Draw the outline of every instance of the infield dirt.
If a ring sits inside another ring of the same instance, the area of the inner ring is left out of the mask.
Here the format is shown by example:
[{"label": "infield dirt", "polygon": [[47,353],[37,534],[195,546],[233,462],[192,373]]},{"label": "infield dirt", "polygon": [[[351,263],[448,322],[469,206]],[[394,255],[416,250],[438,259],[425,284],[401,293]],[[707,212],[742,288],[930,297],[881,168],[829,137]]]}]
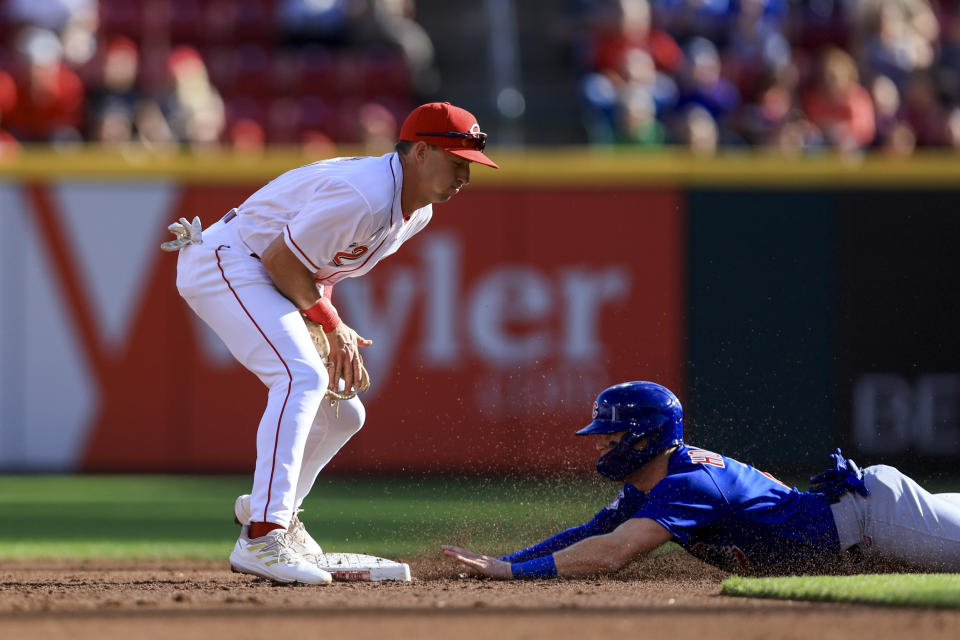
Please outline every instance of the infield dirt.
[{"label": "infield dirt", "polygon": [[955,639],[960,633],[960,611],[895,608],[734,598],[719,595],[724,574],[684,554],[667,554],[635,564],[612,578],[521,582],[503,582],[459,578],[453,562],[439,556],[407,559],[416,579],[410,583],[336,583],[327,587],[281,586],[231,573],[225,562],[171,561],[110,562],[106,561],[75,562],[41,561],[0,563],[0,638],[10,640],[134,638],[190,640],[225,637],[236,638],[455,638],[459,640],[514,638],[599,638],[668,637],[672,640],[715,638],[757,639],[788,638],[899,640],[906,638]]}]

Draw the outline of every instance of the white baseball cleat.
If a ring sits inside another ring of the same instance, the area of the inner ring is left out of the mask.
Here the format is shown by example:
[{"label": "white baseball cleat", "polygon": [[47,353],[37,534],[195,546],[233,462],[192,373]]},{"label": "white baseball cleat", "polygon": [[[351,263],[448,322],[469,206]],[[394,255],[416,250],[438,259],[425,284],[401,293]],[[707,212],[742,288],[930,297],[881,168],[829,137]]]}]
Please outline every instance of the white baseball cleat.
[{"label": "white baseball cleat", "polygon": [[285,529],[275,529],[260,538],[253,539],[249,538],[249,525],[244,525],[229,559],[233,571],[257,576],[281,583],[300,583],[318,585],[332,583],[332,577],[330,573],[318,567],[314,557],[306,555],[300,550],[300,546],[292,540],[290,535]]},{"label": "white baseball cleat", "polygon": [[299,544],[303,547],[306,553],[317,555],[322,555],[323,551],[321,547],[310,535],[307,531],[304,525],[297,515],[303,509],[296,509],[287,530],[291,537]]},{"label": "white baseball cleat", "polygon": [[[303,510],[298,508],[294,513],[293,517],[286,531],[292,536],[294,541],[303,547],[303,551],[310,554],[323,554],[322,548],[309,534],[300,520],[297,514]],[[245,494],[237,497],[234,508],[235,522],[241,525],[249,524],[251,516],[250,499],[250,494]]]}]

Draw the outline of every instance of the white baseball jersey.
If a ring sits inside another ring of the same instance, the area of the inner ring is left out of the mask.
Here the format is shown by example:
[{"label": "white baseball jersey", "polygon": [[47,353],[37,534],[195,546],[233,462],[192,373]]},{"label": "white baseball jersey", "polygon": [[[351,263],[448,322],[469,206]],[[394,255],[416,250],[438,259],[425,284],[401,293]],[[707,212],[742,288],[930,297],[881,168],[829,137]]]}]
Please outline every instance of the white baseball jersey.
[{"label": "white baseball jersey", "polygon": [[402,167],[396,152],[377,157],[339,158],[313,163],[284,173],[256,192],[238,208],[238,220],[241,237],[252,252],[261,255],[278,233],[282,233],[287,246],[314,275],[319,285],[332,285],[345,278],[363,275],[382,259],[392,254],[406,241],[426,226],[432,216],[432,204],[415,211],[405,220],[401,210]]},{"label": "white baseball jersey", "polygon": [[433,215],[430,205],[415,211],[405,221],[401,209],[402,166],[395,152],[379,157],[336,159],[311,164],[286,172],[249,197],[239,208],[203,231],[203,243],[182,248],[178,262],[177,289],[195,312],[215,331],[236,359],[259,378],[270,391],[257,433],[257,460],[250,500],[251,520],[287,525],[314,483],[318,473],[363,424],[366,410],[357,396],[334,407],[322,400],[329,376],[297,309],[277,288],[258,256],[281,232],[289,248],[314,275],[320,289],[348,277],[361,276],[424,227]]}]

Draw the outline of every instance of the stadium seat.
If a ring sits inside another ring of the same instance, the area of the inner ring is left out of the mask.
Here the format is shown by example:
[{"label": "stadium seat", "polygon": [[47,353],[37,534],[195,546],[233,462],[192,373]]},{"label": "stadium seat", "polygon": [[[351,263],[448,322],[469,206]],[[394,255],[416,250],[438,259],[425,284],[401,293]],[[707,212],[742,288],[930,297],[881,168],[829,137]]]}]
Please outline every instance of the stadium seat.
[{"label": "stadium seat", "polygon": [[237,15],[241,10],[236,3],[229,0],[210,0],[203,4],[202,24],[204,41],[209,43],[230,44],[234,43],[234,31]]},{"label": "stadium seat", "polygon": [[169,76],[167,61],[169,50],[166,46],[157,44],[144,44],[140,51],[139,83],[142,89],[155,94],[166,90]]},{"label": "stadium seat", "polygon": [[236,73],[237,68],[235,51],[228,45],[219,45],[205,48],[201,51],[208,73],[211,82],[220,92],[228,95],[234,93],[237,82]]},{"label": "stadium seat", "polygon": [[234,37],[236,42],[254,42],[262,44],[273,42],[276,33],[275,4],[270,0],[248,0],[243,3],[243,10],[237,12],[234,31]]},{"label": "stadium seat", "polygon": [[326,132],[335,138],[338,132],[334,130],[338,123],[336,109],[331,106],[332,103],[317,96],[306,96],[299,99],[300,125],[302,129],[321,130]]},{"label": "stadium seat", "polygon": [[225,100],[226,116],[228,128],[240,120],[248,120],[256,122],[262,126],[266,126],[268,115],[268,111],[270,104],[268,100],[250,96],[242,95],[240,96],[234,96]]},{"label": "stadium seat", "polygon": [[267,139],[270,144],[296,144],[299,140],[301,128],[301,110],[299,101],[292,97],[277,98],[270,102],[268,109],[266,127]]},{"label": "stadium seat", "polygon": [[275,96],[291,96],[297,93],[299,86],[301,70],[301,61],[298,51],[294,49],[276,48],[272,50],[272,56],[270,61],[271,93]]},{"label": "stadium seat", "polygon": [[362,53],[344,52],[338,55],[336,61],[336,94],[345,98],[358,96],[363,85],[367,70]]},{"label": "stadium seat", "polygon": [[127,0],[101,0],[99,7],[100,26],[102,31],[107,34],[123,34],[139,39],[142,31],[142,6],[140,2],[134,2]]},{"label": "stadium seat", "polygon": [[367,55],[357,61],[358,65],[362,70],[359,94],[368,99],[383,97],[408,101],[410,92],[410,73],[405,60],[400,55],[389,52],[382,52]]},{"label": "stadium seat", "polygon": [[140,29],[141,37],[146,38],[155,38],[159,37],[166,40],[169,36],[171,26],[172,10],[171,0],[150,0],[142,4],[140,15]]},{"label": "stadium seat", "polygon": [[202,20],[203,14],[202,6],[200,0],[172,0],[170,24],[170,36],[173,41],[179,44],[200,44],[203,39],[203,24]]},{"label": "stadium seat", "polygon": [[314,45],[305,47],[299,53],[297,92],[301,94],[325,94],[337,91],[338,75],[338,69],[336,59],[326,47]]},{"label": "stadium seat", "polygon": [[241,90],[246,93],[257,95],[267,95],[271,92],[272,84],[272,66],[270,62],[270,53],[262,46],[250,43],[241,45],[235,52],[233,56],[233,72],[234,82],[239,86],[234,90]]}]

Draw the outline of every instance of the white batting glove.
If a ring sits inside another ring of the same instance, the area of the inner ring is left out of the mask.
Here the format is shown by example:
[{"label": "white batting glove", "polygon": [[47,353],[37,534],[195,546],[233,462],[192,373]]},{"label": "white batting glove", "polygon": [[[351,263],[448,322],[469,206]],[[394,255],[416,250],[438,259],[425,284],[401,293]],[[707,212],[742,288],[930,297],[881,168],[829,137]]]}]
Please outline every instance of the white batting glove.
[{"label": "white batting glove", "polygon": [[176,239],[165,242],[160,246],[162,250],[171,252],[176,251],[191,244],[202,244],[202,226],[198,215],[189,223],[185,218],[181,217],[178,222],[174,222],[168,226],[168,230],[176,236]]}]

